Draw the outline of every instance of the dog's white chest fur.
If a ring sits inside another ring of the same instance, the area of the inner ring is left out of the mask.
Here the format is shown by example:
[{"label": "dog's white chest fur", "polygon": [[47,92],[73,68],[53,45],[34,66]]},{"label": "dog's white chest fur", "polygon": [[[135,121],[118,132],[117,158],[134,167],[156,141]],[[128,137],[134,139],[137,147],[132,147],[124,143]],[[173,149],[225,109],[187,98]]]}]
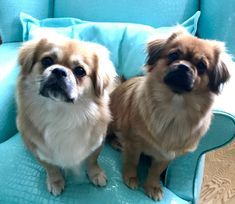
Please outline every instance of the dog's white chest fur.
[{"label": "dog's white chest fur", "polygon": [[91,119],[94,118],[97,111],[97,106],[92,102],[87,101],[85,102],[73,104],[68,104],[61,102],[50,101],[50,99],[45,99],[40,96],[37,96],[37,103],[35,99],[29,108],[34,108],[30,117],[35,125],[41,133],[43,133],[42,137],[44,142],[42,144],[38,143],[36,152],[40,159],[49,163],[57,165],[61,167],[71,167],[79,165],[82,161],[88,157],[102,142],[102,138],[92,137],[91,133],[92,131],[94,120]]},{"label": "dog's white chest fur", "polygon": [[77,165],[88,156],[90,152],[88,147],[89,145],[90,133],[89,129],[85,131],[85,124],[83,128],[77,124],[73,124],[74,122],[65,117],[56,120],[47,124],[45,128],[43,137],[45,142],[45,146],[39,147],[37,151],[39,158],[53,164],[64,167],[68,167]]}]

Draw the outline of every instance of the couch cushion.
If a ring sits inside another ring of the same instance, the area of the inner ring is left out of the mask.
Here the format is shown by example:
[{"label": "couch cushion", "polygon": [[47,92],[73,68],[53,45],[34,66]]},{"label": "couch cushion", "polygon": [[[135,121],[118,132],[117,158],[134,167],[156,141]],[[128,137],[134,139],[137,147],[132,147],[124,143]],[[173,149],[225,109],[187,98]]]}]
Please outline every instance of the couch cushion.
[{"label": "couch cushion", "polygon": [[22,43],[6,43],[0,46],[0,84],[1,82],[0,89],[0,139],[0,143],[4,141],[15,134],[17,132],[16,128],[16,124],[15,120],[16,116],[15,95],[16,76],[17,77],[19,71],[19,67],[17,65],[17,60],[18,50],[21,44]]},{"label": "couch cushion", "polygon": [[2,38],[3,42],[14,42],[21,41],[21,37],[22,29],[20,25],[19,14],[22,11],[30,13],[32,15],[36,16],[37,18],[41,18],[52,17],[53,7],[53,0],[39,0],[41,1],[23,0],[19,1],[13,0],[9,0],[5,1],[4,0],[0,1],[0,35],[2,35]]},{"label": "couch cushion", "polygon": [[[143,70],[141,68],[145,61],[146,57],[145,48],[147,40],[154,35],[168,35],[175,27],[164,27],[156,28],[140,24],[120,23],[112,23],[90,22],[72,18],[63,18],[45,19],[40,21],[26,14],[22,13],[21,15],[21,19],[23,27],[23,39],[26,40],[33,38],[36,34],[40,34],[40,38],[44,32],[48,37],[48,33],[53,31],[66,36],[86,41],[91,41],[99,43],[107,47],[110,51],[112,60],[116,68],[119,75],[122,75],[127,78],[142,74]],[[181,25],[185,26],[191,34],[195,34],[197,29],[197,22],[201,12],[197,12]]]},{"label": "couch cushion", "polygon": [[184,21],[194,14],[199,8],[199,0],[182,0],[178,1],[166,0],[128,0],[120,0],[116,1],[112,0],[101,0],[97,1],[91,0],[69,0],[69,4],[67,0],[55,0],[55,4],[54,17],[71,17],[80,18],[86,20],[99,22],[122,22],[137,23],[149,25],[156,27],[165,26],[171,26]]},{"label": "couch cushion", "polygon": [[[96,187],[89,182],[83,170],[79,176],[75,176],[68,174],[66,178],[66,184],[65,189],[62,195],[58,197],[54,197],[47,191],[45,182],[46,174],[44,170],[32,156],[25,147],[19,134],[18,134],[0,145],[0,156],[0,203],[15,203],[19,204],[32,203],[36,204],[41,203],[46,204],[63,203],[70,204],[74,203],[89,204],[95,203],[110,204],[126,203],[145,204],[155,203],[143,193],[143,189],[141,188],[137,190],[132,190],[125,186],[122,180],[121,171],[121,161],[120,152],[113,150],[110,146],[106,144],[99,159],[100,164],[106,172],[108,179],[108,183],[106,187],[102,188]],[[159,204],[179,203],[184,204],[188,203],[178,197],[164,186],[164,199]]]}]

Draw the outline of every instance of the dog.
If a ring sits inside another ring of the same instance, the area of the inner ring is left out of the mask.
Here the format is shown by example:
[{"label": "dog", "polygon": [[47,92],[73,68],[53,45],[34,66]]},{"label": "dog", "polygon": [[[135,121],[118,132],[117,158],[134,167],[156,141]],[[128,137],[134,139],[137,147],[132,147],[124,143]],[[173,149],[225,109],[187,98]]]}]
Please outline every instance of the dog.
[{"label": "dog", "polygon": [[17,84],[17,126],[26,145],[47,172],[47,183],[48,191],[55,196],[60,195],[64,188],[65,182],[62,174],[61,169],[77,169],[84,161],[86,164],[88,176],[92,183],[99,186],[106,186],[106,175],[98,164],[97,159],[104,141],[108,124],[111,119],[109,107],[109,92],[113,89],[116,74],[114,66],[109,58],[109,53],[107,49],[101,45],[90,42],[85,42],[58,36],[54,38],[45,38],[33,40],[26,42],[20,50],[19,57],[19,63],[21,68]]},{"label": "dog", "polygon": [[115,133],[116,139],[112,143],[116,145],[120,143],[123,156],[123,178],[126,185],[132,189],[136,189],[138,185],[137,171],[136,168],[138,164],[140,155],[143,153],[151,157],[152,162],[144,186],[145,193],[154,200],[161,200],[164,195],[160,186],[160,174],[164,171],[171,160],[178,156],[195,150],[201,138],[209,128],[212,116],[212,106],[215,96],[220,93],[220,86],[229,80],[230,75],[226,61],[229,61],[230,57],[225,51],[225,48],[222,42],[200,39],[191,35],[186,31],[181,28],[176,30],[167,37],[163,38],[153,38],[147,44],[147,57],[145,67],[146,71],[146,75],[129,79],[116,88],[111,94],[111,102],[110,107],[113,119],[109,127],[109,134]]}]

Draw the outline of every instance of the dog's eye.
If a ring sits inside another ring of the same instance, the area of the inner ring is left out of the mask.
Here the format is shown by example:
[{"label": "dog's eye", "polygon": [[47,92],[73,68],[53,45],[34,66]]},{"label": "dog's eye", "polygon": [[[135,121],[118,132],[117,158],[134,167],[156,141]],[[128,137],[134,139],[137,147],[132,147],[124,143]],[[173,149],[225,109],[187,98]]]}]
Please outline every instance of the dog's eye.
[{"label": "dog's eye", "polygon": [[170,62],[172,62],[178,60],[180,55],[179,54],[178,52],[172,52],[168,54],[168,58]]},{"label": "dog's eye", "polygon": [[86,75],[86,72],[83,67],[79,66],[74,69],[74,74],[78,77],[82,77]]},{"label": "dog's eye", "polygon": [[44,68],[45,66],[45,68],[50,66],[54,64],[54,60],[50,57],[44,57],[41,61],[41,62],[43,66]]},{"label": "dog's eye", "polygon": [[202,61],[200,61],[197,65],[197,70],[199,75],[204,74],[206,70],[206,64]]}]

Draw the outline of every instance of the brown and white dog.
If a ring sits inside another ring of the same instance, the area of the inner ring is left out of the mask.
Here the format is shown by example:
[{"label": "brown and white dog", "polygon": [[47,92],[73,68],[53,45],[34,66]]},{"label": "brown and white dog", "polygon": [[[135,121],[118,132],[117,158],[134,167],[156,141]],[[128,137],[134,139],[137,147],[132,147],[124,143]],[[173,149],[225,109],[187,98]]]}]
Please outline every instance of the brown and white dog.
[{"label": "brown and white dog", "polygon": [[215,96],[220,92],[220,85],[226,82],[229,78],[228,68],[224,59],[229,57],[225,52],[225,48],[221,42],[200,39],[191,35],[180,28],[169,37],[161,39],[154,39],[149,42],[147,47],[148,53],[148,58],[146,64],[147,75],[130,79],[119,86],[111,95],[111,111],[113,115],[113,120],[110,126],[110,131],[115,133],[121,144],[123,153],[123,178],[126,185],[133,189],[138,188],[138,181],[136,169],[141,152],[152,157],[152,163],[147,178],[144,185],[145,193],[154,200],[160,200],[163,195],[160,185],[160,175],[167,166],[169,162],[179,155],[195,150],[201,138],[209,128],[212,116],[212,106]]},{"label": "brown and white dog", "polygon": [[87,162],[87,169],[90,180],[96,185],[102,186],[106,185],[106,176],[99,166],[97,160],[106,132],[108,124],[111,119],[109,107],[109,92],[113,87],[116,74],[115,69],[109,58],[109,54],[106,48],[98,44],[56,37],[55,39],[47,39],[33,40],[28,42],[21,48],[19,56],[19,62],[21,66],[17,87],[17,104],[18,108],[17,125],[26,145],[39,161],[46,170],[47,174],[47,182],[48,190],[55,196],[60,194],[64,187],[64,179],[59,168],[77,168],[85,159]]}]

